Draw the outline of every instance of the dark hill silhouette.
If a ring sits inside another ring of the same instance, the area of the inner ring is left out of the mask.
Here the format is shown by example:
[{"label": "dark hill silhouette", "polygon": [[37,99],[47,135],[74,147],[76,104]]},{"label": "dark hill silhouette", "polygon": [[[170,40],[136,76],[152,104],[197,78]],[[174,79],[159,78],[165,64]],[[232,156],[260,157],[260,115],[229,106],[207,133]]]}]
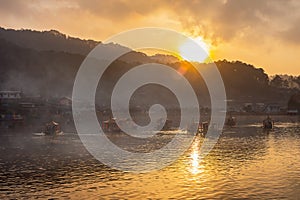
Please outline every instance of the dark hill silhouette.
[{"label": "dark hill silhouette", "polygon": [[179,59],[177,57],[170,55],[158,54],[154,54],[156,55],[150,56],[151,59],[161,63],[166,63],[164,64],[173,63],[179,62]]},{"label": "dark hill silhouette", "polygon": [[[21,30],[17,31],[13,30],[0,29],[0,89],[4,90],[11,89],[15,89],[22,90],[26,93],[42,94],[44,96],[71,96],[73,84],[76,73],[86,54],[100,42],[69,37],[56,31],[46,31],[42,32],[27,30]],[[217,61],[216,64],[223,78],[228,98],[238,103],[247,102],[271,102],[286,103],[291,95],[299,90],[283,87],[278,88],[275,84],[271,84],[268,76],[263,69],[238,61],[230,62],[224,60],[222,61]],[[174,62],[168,65],[175,69],[180,70],[184,69],[185,76],[187,77],[196,91],[201,103],[205,104],[209,103],[209,98],[206,87],[200,76],[187,62],[177,61],[173,57],[161,55],[150,57],[143,53],[132,51],[114,62],[105,73],[103,87],[105,91],[98,92],[102,99],[108,97],[114,85],[114,83],[124,72],[141,63],[156,62]],[[171,102],[171,96],[168,100],[164,95],[157,87],[150,88],[145,87],[141,92],[140,97],[144,97],[145,101],[150,98],[145,98],[145,88],[149,89],[167,102]],[[119,48],[125,48],[115,44],[107,44],[107,48],[113,46]],[[208,64],[201,64],[200,67],[209,67]],[[105,102],[109,102],[108,98]]]},{"label": "dark hill silhouette", "polygon": [[1,84],[0,86],[2,90],[13,89],[21,89],[26,93],[30,93],[54,96],[63,94],[64,93],[71,94],[69,90],[72,87],[74,78],[78,69],[79,64],[84,60],[84,56],[77,54],[72,54],[64,52],[46,51],[38,51],[30,49],[22,48],[16,45],[1,39],[0,40],[0,61],[1,65],[0,72],[0,80]]},{"label": "dark hill silhouette", "polygon": [[300,112],[300,93],[296,94],[295,94],[292,96],[291,97],[288,102],[288,109],[293,110],[298,110],[296,111]]},{"label": "dark hill silhouette", "polygon": [[57,31],[56,30],[44,31],[43,32],[30,30],[23,30],[25,29],[20,30],[8,29],[0,28],[0,38],[4,39],[21,47],[33,49],[41,51],[45,51],[49,50],[66,52],[85,55],[89,53],[95,46],[101,43],[101,42],[90,40],[82,40],[78,38],[68,36]]},{"label": "dark hill silhouette", "polygon": [[252,102],[257,102],[272,101],[272,99],[277,94],[272,94],[271,90],[269,83],[269,79],[268,75],[264,71],[264,70],[260,68],[256,68],[252,65],[240,62],[241,61],[229,62],[225,60],[221,61],[217,61],[216,64],[222,76],[225,86],[227,89],[227,95],[235,99]]}]

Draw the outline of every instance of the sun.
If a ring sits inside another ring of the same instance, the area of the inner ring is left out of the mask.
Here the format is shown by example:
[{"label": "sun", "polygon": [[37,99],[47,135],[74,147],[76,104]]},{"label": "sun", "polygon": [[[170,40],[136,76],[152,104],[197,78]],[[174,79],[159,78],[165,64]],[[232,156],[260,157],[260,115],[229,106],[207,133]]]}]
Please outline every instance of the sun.
[{"label": "sun", "polygon": [[210,45],[206,42],[205,42],[201,36],[199,36],[195,38],[190,38],[185,41],[179,48],[179,54],[182,59],[193,62],[198,62],[202,63],[206,61],[208,59],[210,51]]}]

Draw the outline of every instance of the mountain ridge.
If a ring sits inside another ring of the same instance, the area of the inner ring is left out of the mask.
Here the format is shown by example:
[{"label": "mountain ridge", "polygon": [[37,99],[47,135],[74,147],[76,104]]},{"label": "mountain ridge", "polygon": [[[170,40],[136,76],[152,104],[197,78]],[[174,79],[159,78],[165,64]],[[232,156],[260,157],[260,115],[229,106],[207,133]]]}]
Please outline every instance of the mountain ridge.
[{"label": "mountain ridge", "polygon": [[[0,89],[5,90],[13,88],[30,93],[38,93],[47,96],[71,96],[73,83],[78,69],[84,59],[86,54],[97,44],[103,44],[100,42],[74,39],[54,30],[43,32],[27,30],[25,31],[16,31],[15,35],[7,34],[15,31],[0,28],[0,62],[1,66],[0,73]],[[255,66],[238,61],[231,61],[223,60],[214,62],[219,70],[223,79],[228,97],[229,99],[233,99],[237,102],[250,102],[254,101],[263,102],[270,102],[277,98],[284,103],[293,94],[300,91],[296,88],[289,88],[283,87],[285,83],[278,78],[274,81],[269,78],[262,68],[256,68]],[[148,56],[144,53],[132,51],[121,57],[113,63],[107,77],[120,77],[121,73],[126,71],[139,64],[151,62],[157,62],[167,64],[171,67],[177,70],[187,69],[186,76],[199,91],[204,91],[205,87],[200,76],[196,75],[196,71],[191,68],[187,62],[179,61],[168,55],[164,55]],[[30,47],[33,39],[36,43]],[[118,48],[118,44],[107,44],[112,45]],[[53,45],[47,46],[50,40]],[[171,60],[176,62],[171,63],[165,63]],[[210,64],[199,64],[204,67]],[[76,48],[70,51],[69,49],[75,46]],[[54,45],[61,42],[60,46]],[[62,44],[68,44],[65,48]],[[109,87],[114,86],[110,82]],[[37,33],[40,37],[35,37]],[[18,35],[18,39],[13,39]]]}]

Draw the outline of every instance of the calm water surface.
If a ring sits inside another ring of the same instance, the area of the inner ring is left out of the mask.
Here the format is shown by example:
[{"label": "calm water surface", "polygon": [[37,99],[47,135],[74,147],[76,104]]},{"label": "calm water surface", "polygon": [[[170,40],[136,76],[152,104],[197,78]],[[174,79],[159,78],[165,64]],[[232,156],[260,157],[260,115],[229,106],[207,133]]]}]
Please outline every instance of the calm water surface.
[{"label": "calm water surface", "polygon": [[[162,199],[183,199],[264,199],[300,199],[300,124],[296,121],[292,122],[277,122],[275,129],[269,132],[263,132],[257,123],[240,124],[237,128],[225,129],[218,143],[208,156],[201,160],[199,158],[199,150],[203,138],[196,137],[190,149],[175,162],[171,165],[161,170],[142,174],[123,172],[111,169],[98,162],[87,152],[75,134],[68,134],[54,138],[50,137],[39,137],[33,136],[29,133],[18,132],[14,133],[2,131],[0,135],[0,199],[56,198],[61,199],[65,198],[82,199]],[[163,137],[173,137],[167,135]]]}]

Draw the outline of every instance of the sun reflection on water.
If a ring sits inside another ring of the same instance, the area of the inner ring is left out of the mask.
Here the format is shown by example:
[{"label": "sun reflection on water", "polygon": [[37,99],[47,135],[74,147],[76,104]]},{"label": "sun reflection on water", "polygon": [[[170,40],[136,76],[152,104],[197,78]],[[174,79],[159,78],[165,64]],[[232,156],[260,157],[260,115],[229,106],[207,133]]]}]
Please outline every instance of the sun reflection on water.
[{"label": "sun reflection on water", "polygon": [[199,147],[200,142],[198,138],[195,138],[195,140],[192,145],[190,157],[190,172],[193,174],[198,174],[203,172],[204,170],[203,164],[202,166],[201,163],[202,160],[199,154],[200,152],[200,145]]}]

